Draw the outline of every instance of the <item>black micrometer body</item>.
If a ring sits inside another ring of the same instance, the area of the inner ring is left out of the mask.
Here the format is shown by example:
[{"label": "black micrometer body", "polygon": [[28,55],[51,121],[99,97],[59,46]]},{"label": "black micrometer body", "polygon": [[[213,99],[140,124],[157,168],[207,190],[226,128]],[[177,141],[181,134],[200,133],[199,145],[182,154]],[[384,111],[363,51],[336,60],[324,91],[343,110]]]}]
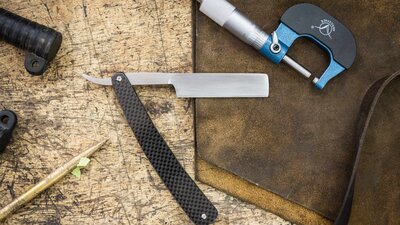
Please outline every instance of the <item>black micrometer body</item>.
[{"label": "black micrometer body", "polygon": [[308,78],[312,75],[309,71],[289,57],[286,53],[293,44],[295,40],[302,37],[307,38],[318,44],[321,48],[327,51],[330,57],[330,62],[328,67],[321,76],[313,78],[313,82],[318,89],[323,89],[331,79],[350,67],[354,62],[356,54],[356,43],[353,35],[348,28],[320,8],[312,4],[305,3],[292,6],[285,12],[281,18],[281,22],[276,31],[269,35],[235,8],[232,4],[225,0],[197,0],[201,3],[200,10],[214,21],[229,31],[243,41],[256,49],[265,57],[274,63],[284,62]]}]

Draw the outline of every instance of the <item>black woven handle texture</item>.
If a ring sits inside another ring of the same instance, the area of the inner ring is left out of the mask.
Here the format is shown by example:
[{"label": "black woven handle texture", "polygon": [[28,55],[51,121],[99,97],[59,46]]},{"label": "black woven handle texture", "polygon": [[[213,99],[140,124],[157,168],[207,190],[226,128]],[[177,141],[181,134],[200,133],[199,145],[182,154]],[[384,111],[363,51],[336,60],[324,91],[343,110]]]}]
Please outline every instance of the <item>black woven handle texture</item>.
[{"label": "black woven handle texture", "polygon": [[144,107],[128,79],[123,73],[116,73],[112,78],[113,87],[128,122],[141,147],[154,168],[181,207],[195,224],[203,225],[212,223],[216,218],[218,213],[216,209],[185,171],[153,124]]}]

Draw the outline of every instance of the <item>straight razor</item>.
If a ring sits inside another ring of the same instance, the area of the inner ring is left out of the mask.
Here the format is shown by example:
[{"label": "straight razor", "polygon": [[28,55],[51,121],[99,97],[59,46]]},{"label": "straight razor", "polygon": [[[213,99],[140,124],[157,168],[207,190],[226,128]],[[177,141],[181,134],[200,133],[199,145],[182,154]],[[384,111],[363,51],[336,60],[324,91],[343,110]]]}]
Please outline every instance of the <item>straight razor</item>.
[{"label": "straight razor", "polygon": [[[255,73],[125,73],[132,85],[172,85],[175,89],[177,97],[186,98],[243,98],[264,97],[268,97],[269,93],[269,82],[267,74]],[[112,85],[112,78],[98,78],[92,77],[86,74],[81,74],[84,78],[94,83],[102,85]]]}]

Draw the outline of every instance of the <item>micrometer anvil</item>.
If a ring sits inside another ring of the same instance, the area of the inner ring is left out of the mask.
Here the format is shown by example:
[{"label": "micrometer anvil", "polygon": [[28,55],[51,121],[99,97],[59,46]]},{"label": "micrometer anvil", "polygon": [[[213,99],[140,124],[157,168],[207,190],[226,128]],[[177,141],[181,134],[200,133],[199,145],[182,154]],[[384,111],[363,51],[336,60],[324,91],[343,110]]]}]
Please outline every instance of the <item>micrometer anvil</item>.
[{"label": "micrometer anvil", "polygon": [[287,52],[297,38],[303,37],[308,38],[327,51],[330,57],[330,62],[328,67],[320,77],[314,77],[313,81],[318,89],[322,89],[331,79],[350,67],[354,62],[356,54],[356,45],[355,40],[351,32],[341,23],[320,8],[314,5],[305,3],[294,5],[285,12],[281,18],[281,22],[276,31],[269,35],[235,8],[232,4],[225,0],[197,0],[201,3],[200,10],[218,24],[228,30],[241,40],[257,49],[261,54],[276,64],[283,61],[308,78],[312,75],[310,72],[302,66],[286,55]]}]

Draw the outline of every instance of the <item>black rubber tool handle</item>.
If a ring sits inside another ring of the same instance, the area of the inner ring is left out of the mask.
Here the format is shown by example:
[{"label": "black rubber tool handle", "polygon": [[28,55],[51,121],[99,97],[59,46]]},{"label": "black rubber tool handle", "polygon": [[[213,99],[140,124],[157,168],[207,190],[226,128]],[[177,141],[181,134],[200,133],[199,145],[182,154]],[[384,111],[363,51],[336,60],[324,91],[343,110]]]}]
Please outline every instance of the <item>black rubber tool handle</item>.
[{"label": "black rubber tool handle", "polygon": [[42,75],[46,69],[49,62],[54,59],[62,43],[62,35],[55,30],[24,18],[12,13],[4,9],[0,8],[0,38],[13,45],[26,50],[25,63],[25,67],[28,72],[33,75]]},{"label": "black rubber tool handle", "polygon": [[217,210],[195,183],[185,171],[155,127],[145,108],[141,102],[128,79],[124,73],[116,73],[112,78],[113,87],[128,122],[142,149],[156,171],[176,200],[189,217],[195,224],[204,225],[212,223],[216,218],[218,214]]},{"label": "black rubber tool handle", "polygon": [[12,136],[12,133],[17,123],[17,118],[14,112],[13,112],[9,110],[3,110],[5,111],[0,111],[0,153],[3,152],[10,141]]}]

